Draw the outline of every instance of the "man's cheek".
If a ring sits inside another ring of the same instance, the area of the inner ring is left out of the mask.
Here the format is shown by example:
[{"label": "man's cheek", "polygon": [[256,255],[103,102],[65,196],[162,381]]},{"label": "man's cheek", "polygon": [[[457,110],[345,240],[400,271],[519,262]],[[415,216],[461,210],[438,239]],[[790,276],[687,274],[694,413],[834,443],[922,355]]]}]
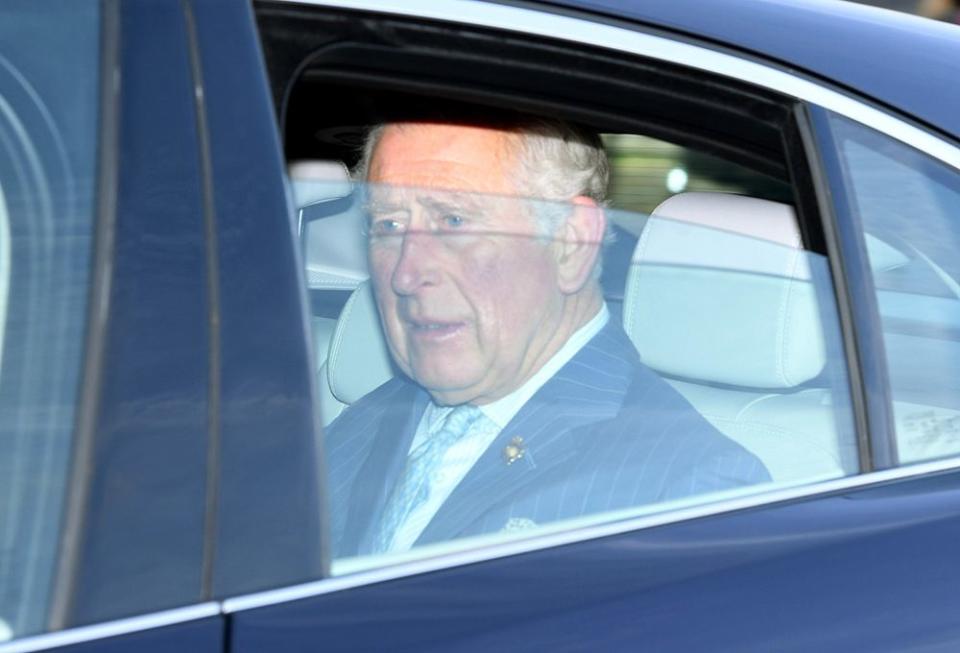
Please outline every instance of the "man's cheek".
[{"label": "man's cheek", "polygon": [[394,361],[401,371],[408,375],[412,375],[413,372],[412,367],[413,363],[410,343],[408,341],[408,335],[404,324],[399,319],[392,319],[386,323],[385,333],[389,350]]},{"label": "man's cheek", "polygon": [[383,273],[383,271],[375,267],[371,266],[370,273],[370,282],[379,307],[383,307],[383,294],[390,291],[389,275]]},{"label": "man's cheek", "polygon": [[378,284],[388,283],[396,266],[397,258],[394,254],[379,248],[369,248],[367,257],[369,270],[371,278],[375,285]]},{"label": "man's cheek", "polygon": [[466,287],[470,293],[476,296],[491,299],[495,302],[505,298],[516,284],[523,283],[523,279],[517,277],[516,271],[517,261],[502,249],[488,246],[484,250],[473,252],[471,256],[463,259],[461,266],[466,280]]}]

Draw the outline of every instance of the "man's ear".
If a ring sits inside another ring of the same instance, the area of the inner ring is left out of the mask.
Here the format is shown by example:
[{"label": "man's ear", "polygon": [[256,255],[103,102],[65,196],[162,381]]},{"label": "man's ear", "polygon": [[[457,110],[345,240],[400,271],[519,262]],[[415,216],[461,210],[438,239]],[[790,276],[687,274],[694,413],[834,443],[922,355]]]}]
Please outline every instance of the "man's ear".
[{"label": "man's ear", "polygon": [[573,211],[559,231],[558,254],[558,281],[561,292],[571,294],[579,292],[590,279],[593,269],[599,255],[606,227],[606,219],[603,209],[591,198],[584,196],[577,196],[571,200]]}]

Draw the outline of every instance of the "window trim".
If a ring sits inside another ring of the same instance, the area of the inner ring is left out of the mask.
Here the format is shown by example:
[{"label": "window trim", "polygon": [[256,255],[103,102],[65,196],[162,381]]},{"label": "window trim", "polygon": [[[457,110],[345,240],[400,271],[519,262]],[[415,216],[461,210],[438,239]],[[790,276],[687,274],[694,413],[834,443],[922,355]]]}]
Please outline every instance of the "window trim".
[{"label": "window trim", "polygon": [[213,169],[199,40],[195,15],[191,3],[181,2],[185,31],[187,37],[190,72],[194,88],[194,104],[203,207],[205,253],[207,273],[206,286],[208,295],[207,326],[209,340],[207,417],[208,453],[206,465],[205,510],[203,532],[203,547],[201,571],[201,598],[213,599],[215,556],[219,514],[221,475],[221,448],[222,434],[220,418],[221,410],[221,336],[220,261],[214,193]]},{"label": "window trim", "polygon": [[87,303],[86,332],[74,430],[73,448],[63,512],[59,554],[56,564],[47,623],[49,630],[58,630],[66,625],[75,590],[80,541],[85,525],[94,443],[103,379],[103,358],[106,345],[114,262],[119,151],[120,83],[120,25],[119,0],[105,0],[101,6],[98,148],[96,175],[95,221],[91,257],[91,266]]},{"label": "window trim", "polygon": [[839,170],[840,161],[833,145],[833,134],[828,125],[828,112],[820,106],[806,106],[800,119],[804,132],[804,145],[811,160],[815,162],[815,184],[830,252],[829,261],[833,273],[851,385],[857,391],[852,394],[854,418],[856,422],[861,469],[865,471],[892,468],[899,464],[893,414],[893,400],[877,295],[868,260],[863,226],[857,212],[852,209],[846,188],[842,185]]},{"label": "window trim", "polygon": [[0,643],[0,653],[28,653],[84,643],[200,620],[221,615],[221,604],[213,601],[190,606],[157,612],[59,631],[35,635]]}]

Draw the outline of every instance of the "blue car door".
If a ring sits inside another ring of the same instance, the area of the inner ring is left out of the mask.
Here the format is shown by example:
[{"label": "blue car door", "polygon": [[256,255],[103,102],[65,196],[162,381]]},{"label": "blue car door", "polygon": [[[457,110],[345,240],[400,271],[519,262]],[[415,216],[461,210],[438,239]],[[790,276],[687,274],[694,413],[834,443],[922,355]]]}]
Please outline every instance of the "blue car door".
[{"label": "blue car door", "polygon": [[[314,580],[226,598],[231,650],[593,650],[897,650],[920,646],[949,650],[960,639],[953,588],[959,576],[952,545],[960,528],[953,508],[960,486],[948,424],[951,414],[913,394],[897,419],[876,326],[885,306],[850,294],[871,291],[873,283],[903,261],[889,234],[863,233],[836,202],[844,178],[825,163],[824,127],[810,117],[825,106],[863,124],[884,124],[877,107],[851,108],[844,93],[772,63],[706,43],[694,44],[648,26],[630,27],[528,8],[460,3],[443,8],[370,2],[347,7],[323,0],[311,3],[261,2],[256,8],[281,134],[297,201],[320,394],[332,383],[320,420],[327,424],[355,398],[336,386],[338,360],[369,361],[352,371],[377,368],[375,385],[396,372],[369,363],[378,347],[372,330],[351,330],[365,286],[348,280],[366,271],[323,266],[333,258],[347,267],[350,241],[336,239],[334,224],[349,222],[350,195],[372,191],[354,178],[353,189],[297,196],[304,160],[325,171],[356,164],[363,124],[430,116],[430,106],[446,102],[447,120],[512,106],[586,122],[602,129],[617,180],[626,143],[652,137],[696,150],[707,142],[729,172],[736,165],[763,169],[761,152],[749,163],[736,149],[759,147],[765,129],[773,125],[785,169],[765,168],[783,187],[740,180],[740,193],[790,204],[800,223],[805,281],[816,289],[817,327],[823,330],[821,372],[785,389],[742,377],[752,356],[763,357],[761,310],[724,313],[710,297],[735,287],[745,302],[751,281],[713,269],[686,288],[688,302],[704,302],[691,312],[652,292],[643,301],[674,317],[658,349],[642,350],[643,356],[723,431],[762,457],[773,478],[772,484],[717,501],[702,500],[583,518],[540,530],[502,531],[424,546],[399,555],[337,556]],[[660,220],[614,196],[618,240],[629,248],[623,270],[649,262],[629,256],[637,237]],[[703,241],[705,261],[718,266],[716,251],[745,251],[758,260],[767,247],[709,230],[684,235],[684,257]],[[689,363],[673,334],[694,332],[705,321],[710,352],[689,337],[684,346],[732,368],[730,376]],[[698,154],[681,157],[667,183],[671,194],[695,189]],[[909,277],[943,295],[951,286],[943,263]],[[381,479],[358,476],[352,494],[332,494],[324,515],[342,510],[335,497],[374,495]],[[749,328],[752,346],[731,357],[722,335],[728,318],[730,334]],[[813,462],[826,432],[836,434],[835,469]],[[906,456],[897,430],[908,429],[928,454]],[[608,305],[631,307],[630,285],[607,290]],[[363,357],[350,358],[348,339],[358,332],[369,338]],[[610,60],[639,66],[618,78]],[[747,434],[778,438],[771,451]],[[325,451],[329,468],[337,466],[342,449]],[[618,254],[610,249],[604,268],[618,270]],[[739,97],[723,106],[722,86]],[[673,362],[658,357],[670,348],[680,357]],[[680,258],[686,270],[702,262]],[[503,460],[514,462],[521,444]],[[717,172],[713,183],[732,183]]]}]

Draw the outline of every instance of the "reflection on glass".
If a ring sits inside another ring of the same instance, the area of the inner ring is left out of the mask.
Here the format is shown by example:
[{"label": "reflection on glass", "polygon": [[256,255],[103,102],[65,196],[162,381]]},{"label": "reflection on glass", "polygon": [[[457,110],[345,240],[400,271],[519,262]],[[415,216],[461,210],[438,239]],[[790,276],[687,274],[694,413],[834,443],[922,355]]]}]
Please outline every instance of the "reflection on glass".
[{"label": "reflection on glass", "polygon": [[908,463],[960,454],[960,268],[960,228],[956,219],[960,211],[960,176],[957,171],[904,144],[839,116],[833,116],[830,123],[836,134],[845,175],[865,232],[867,251],[876,289],[892,395],[899,461]]}]

